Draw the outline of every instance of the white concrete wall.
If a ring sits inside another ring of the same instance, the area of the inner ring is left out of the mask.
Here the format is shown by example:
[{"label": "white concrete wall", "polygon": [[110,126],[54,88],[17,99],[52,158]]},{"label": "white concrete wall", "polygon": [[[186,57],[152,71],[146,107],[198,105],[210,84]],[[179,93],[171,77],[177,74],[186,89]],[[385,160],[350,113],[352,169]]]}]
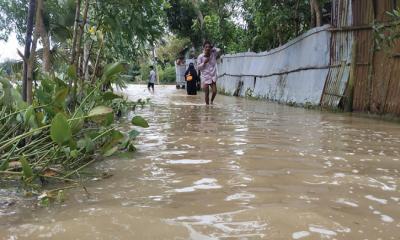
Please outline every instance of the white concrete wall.
[{"label": "white concrete wall", "polygon": [[318,105],[323,91],[325,81],[327,77],[330,55],[330,38],[331,34],[327,30],[329,26],[322,27],[313,29],[297,38],[282,46],[269,52],[255,53],[241,53],[222,56],[221,61],[218,66],[218,72],[219,78],[217,82],[219,90],[225,92],[226,94],[233,95],[238,86],[239,82],[242,82],[242,87],[239,96],[249,96],[267,99],[284,103],[309,104]]}]

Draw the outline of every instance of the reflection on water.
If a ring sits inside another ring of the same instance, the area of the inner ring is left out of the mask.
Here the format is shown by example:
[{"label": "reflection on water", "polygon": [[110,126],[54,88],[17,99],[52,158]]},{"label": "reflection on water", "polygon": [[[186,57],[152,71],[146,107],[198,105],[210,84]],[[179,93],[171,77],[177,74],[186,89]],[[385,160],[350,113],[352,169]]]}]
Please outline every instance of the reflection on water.
[{"label": "reflection on water", "polygon": [[151,127],[142,131],[138,141],[138,152],[129,159],[110,159],[97,165],[98,169],[110,169],[114,176],[108,179],[88,183],[89,197],[78,189],[70,192],[68,200],[62,205],[44,209],[34,209],[9,206],[7,192],[0,191],[0,239],[7,239],[252,239],[399,239],[400,225],[400,195],[398,186],[400,182],[400,125],[338,114],[323,113],[258,101],[219,96],[214,106],[204,106],[201,96],[186,96],[184,91],[168,87],[158,87],[154,96],[148,94],[145,86],[130,86],[127,93],[133,99],[152,96],[152,104],[139,112],[150,121]]}]

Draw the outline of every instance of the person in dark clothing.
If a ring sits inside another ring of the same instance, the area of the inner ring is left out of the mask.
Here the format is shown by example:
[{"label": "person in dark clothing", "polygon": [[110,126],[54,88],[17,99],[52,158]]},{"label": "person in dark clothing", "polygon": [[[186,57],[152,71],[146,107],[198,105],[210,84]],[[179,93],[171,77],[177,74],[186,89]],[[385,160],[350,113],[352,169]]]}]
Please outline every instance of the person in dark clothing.
[{"label": "person in dark clothing", "polygon": [[197,95],[197,83],[199,80],[199,78],[196,70],[193,63],[190,63],[188,68],[186,72],[185,73],[185,79],[187,83],[187,94],[190,95]]}]

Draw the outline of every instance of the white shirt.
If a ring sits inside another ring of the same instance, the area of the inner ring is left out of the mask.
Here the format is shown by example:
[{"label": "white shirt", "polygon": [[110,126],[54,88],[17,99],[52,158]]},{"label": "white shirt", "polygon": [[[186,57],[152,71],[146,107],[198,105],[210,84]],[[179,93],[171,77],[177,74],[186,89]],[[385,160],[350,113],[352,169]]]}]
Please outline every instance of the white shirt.
[{"label": "white shirt", "polygon": [[211,51],[208,63],[204,63],[206,58],[204,54],[204,53],[200,55],[199,56],[197,60],[198,68],[201,72],[201,77],[203,84],[212,84],[212,83],[217,81],[217,58],[218,54],[221,50],[217,48],[212,48]]},{"label": "white shirt", "polygon": [[149,83],[155,83],[156,79],[156,74],[154,70],[151,70],[150,73],[149,79]]}]

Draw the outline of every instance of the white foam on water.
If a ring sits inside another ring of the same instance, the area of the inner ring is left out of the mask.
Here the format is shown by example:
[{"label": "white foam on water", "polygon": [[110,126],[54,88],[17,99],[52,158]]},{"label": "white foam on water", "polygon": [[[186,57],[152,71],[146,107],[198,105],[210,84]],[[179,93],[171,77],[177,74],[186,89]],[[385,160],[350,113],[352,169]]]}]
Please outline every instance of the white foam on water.
[{"label": "white foam on water", "polygon": [[190,149],[194,149],[196,147],[188,144],[181,144],[181,146],[186,147]]},{"label": "white foam on water", "polygon": [[391,217],[387,215],[382,214],[381,216],[381,220],[385,222],[390,222],[388,223],[393,222],[394,222],[394,219]]},{"label": "white foam on water", "polygon": [[377,198],[371,195],[366,195],[365,198],[371,200],[371,201],[375,201],[381,204],[387,204],[387,200],[385,199],[383,199]]},{"label": "white foam on water", "polygon": [[163,198],[163,196],[149,196],[149,198],[155,201],[161,201]]},{"label": "white foam on water", "polygon": [[217,182],[217,180],[213,178],[204,178],[200,180],[199,180],[193,183],[197,185],[198,184],[212,184]]},{"label": "white foam on water", "polygon": [[355,203],[342,198],[338,198],[340,199],[337,199],[336,203],[343,204],[353,207],[358,207],[359,205]]},{"label": "white foam on water", "polygon": [[336,236],[338,234],[334,231],[319,227],[315,227],[311,226],[313,227],[309,227],[309,231],[312,232],[318,233],[324,235],[332,236]]},{"label": "white foam on water", "polygon": [[334,176],[336,178],[342,178],[346,176],[346,174],[342,173],[335,173]]},{"label": "white foam on water", "polygon": [[310,232],[306,231],[298,231],[300,232],[295,232],[292,234],[292,238],[295,239],[300,239],[305,237],[310,236]]},{"label": "white foam on water", "polygon": [[396,202],[399,202],[400,200],[400,198],[395,197],[391,197],[392,200]]},{"label": "white foam on water", "polygon": [[[381,186],[380,187],[381,189],[385,191],[395,191],[397,187],[397,185],[388,186],[388,185],[384,183],[373,178],[369,177],[368,179],[370,179],[367,181],[374,183]],[[380,186],[371,185],[368,186],[375,187],[379,187]]]},{"label": "white foam on water", "polygon": [[196,189],[193,187],[185,187],[187,188],[175,189],[175,191],[180,193],[189,192],[194,192]]},{"label": "white foam on water", "polygon": [[168,151],[170,152],[166,151],[161,154],[163,155],[180,155],[188,153],[188,151]]},{"label": "white foam on water", "polygon": [[240,149],[238,150],[234,150],[235,154],[238,155],[244,155],[244,151]]},{"label": "white foam on water", "polygon": [[251,199],[255,198],[255,195],[250,193],[237,193],[232,195],[231,195],[225,198],[226,201],[239,200],[247,200],[247,201]]},{"label": "white foam on water", "polygon": [[198,160],[186,159],[183,159],[179,160],[170,160],[166,161],[167,163],[172,164],[204,164],[212,162],[212,160]]},{"label": "white foam on water", "polygon": [[186,192],[193,192],[199,189],[203,190],[212,189],[217,189],[221,188],[221,186],[217,184],[217,180],[212,178],[204,178],[195,182],[194,181],[194,186],[186,187],[185,188],[175,189],[175,192],[181,192],[179,193]]}]

